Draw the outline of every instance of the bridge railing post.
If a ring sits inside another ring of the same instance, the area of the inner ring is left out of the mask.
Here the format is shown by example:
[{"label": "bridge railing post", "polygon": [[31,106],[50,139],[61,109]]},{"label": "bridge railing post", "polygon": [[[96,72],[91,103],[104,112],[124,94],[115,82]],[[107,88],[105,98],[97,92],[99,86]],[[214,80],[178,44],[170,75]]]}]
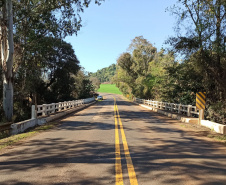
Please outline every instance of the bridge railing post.
[{"label": "bridge railing post", "polygon": [[56,104],[54,103],[51,104],[52,108],[50,109],[52,109],[51,113],[55,113],[56,111],[55,112],[56,108]]},{"label": "bridge railing post", "polygon": [[172,103],[170,104],[171,108],[171,112],[173,112],[173,108],[174,104]]},{"label": "bridge railing post", "polygon": [[59,111],[61,111],[62,110],[63,102],[59,102]]},{"label": "bridge railing post", "polygon": [[45,116],[47,114],[46,105],[47,104],[43,104],[43,107],[42,116]]},{"label": "bridge railing post", "polygon": [[36,119],[37,117],[37,112],[35,106],[36,105],[32,105],[31,112],[31,119]]},{"label": "bridge railing post", "polygon": [[181,104],[178,104],[178,114],[182,113],[181,112]]},{"label": "bridge railing post", "polygon": [[191,116],[192,105],[188,105],[187,110],[187,116]]}]

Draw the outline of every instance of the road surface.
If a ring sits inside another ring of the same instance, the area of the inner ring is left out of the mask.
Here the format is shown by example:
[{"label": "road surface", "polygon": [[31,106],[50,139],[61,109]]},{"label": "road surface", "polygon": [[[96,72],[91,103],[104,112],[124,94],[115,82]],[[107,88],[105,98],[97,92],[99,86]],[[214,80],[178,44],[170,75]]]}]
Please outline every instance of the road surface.
[{"label": "road surface", "polygon": [[96,103],[88,108],[67,117],[61,120],[62,124],[56,128],[39,134],[31,138],[26,140],[18,146],[11,147],[0,155],[0,184],[3,185],[71,185],[100,185],[112,184],[168,185],[226,185],[226,147],[222,145],[209,141],[202,137],[175,124],[176,121],[147,110],[127,101],[121,96],[108,94],[104,94],[105,100]]}]

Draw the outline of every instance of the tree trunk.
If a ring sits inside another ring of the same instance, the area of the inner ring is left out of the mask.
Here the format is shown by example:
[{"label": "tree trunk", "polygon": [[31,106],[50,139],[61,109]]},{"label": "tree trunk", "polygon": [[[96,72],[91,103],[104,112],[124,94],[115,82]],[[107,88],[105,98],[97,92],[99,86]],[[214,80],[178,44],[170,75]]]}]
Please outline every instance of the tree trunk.
[{"label": "tree trunk", "polygon": [[13,21],[12,4],[12,0],[7,0],[4,5],[3,3],[2,11],[3,17],[0,24],[1,54],[1,55],[3,74],[3,107],[5,115],[7,121],[12,121],[13,111],[13,56],[14,52],[13,33]]},{"label": "tree trunk", "polygon": [[6,121],[12,121],[13,113],[13,84],[11,79],[7,80],[5,76],[5,74],[3,74],[3,107],[6,119],[8,120]]}]

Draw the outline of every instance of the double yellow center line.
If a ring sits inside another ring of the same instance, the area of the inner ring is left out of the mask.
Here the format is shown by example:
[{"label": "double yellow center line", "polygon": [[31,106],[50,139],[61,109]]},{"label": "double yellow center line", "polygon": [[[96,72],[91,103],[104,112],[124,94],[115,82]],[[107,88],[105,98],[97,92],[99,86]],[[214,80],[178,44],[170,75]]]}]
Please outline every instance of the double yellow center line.
[{"label": "double yellow center line", "polygon": [[132,161],[129,150],[125,134],[117,106],[116,100],[114,97],[114,106],[115,124],[115,163],[116,181],[116,185],[123,185],[123,178],[121,161],[120,148],[119,134],[118,123],[119,123],[122,139],[124,150],[127,166],[130,182],[131,185],[138,185],[136,175]]}]

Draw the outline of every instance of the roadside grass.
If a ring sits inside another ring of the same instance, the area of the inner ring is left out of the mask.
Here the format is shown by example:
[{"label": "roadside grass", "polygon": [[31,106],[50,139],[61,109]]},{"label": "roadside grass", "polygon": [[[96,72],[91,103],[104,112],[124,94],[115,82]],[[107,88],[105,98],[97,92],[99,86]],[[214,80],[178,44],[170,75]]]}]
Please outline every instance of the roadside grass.
[{"label": "roadside grass", "polygon": [[208,137],[211,138],[212,138],[219,141],[224,142],[226,143],[226,135],[217,135],[209,134]]},{"label": "roadside grass", "polygon": [[214,131],[212,130],[214,129],[210,129],[206,127],[193,123],[182,123],[181,122],[180,127],[186,128],[190,130],[192,130],[195,135],[200,135],[204,137],[209,138],[213,141],[218,142],[224,145],[225,147],[226,145],[226,136],[225,134],[223,135]]},{"label": "roadside grass", "polygon": [[98,92],[105,93],[119,94],[122,95],[122,93],[115,84],[101,84],[99,90],[98,88]]},{"label": "roadside grass", "polygon": [[30,137],[47,130],[54,128],[58,125],[60,124],[57,122],[51,122],[49,123],[44,124],[46,125],[38,126],[34,128],[29,129],[27,132],[11,136],[7,137],[7,134],[6,136],[5,134],[6,138],[0,139],[0,150],[5,148],[6,147],[11,145],[15,145],[18,142],[22,140]]}]

